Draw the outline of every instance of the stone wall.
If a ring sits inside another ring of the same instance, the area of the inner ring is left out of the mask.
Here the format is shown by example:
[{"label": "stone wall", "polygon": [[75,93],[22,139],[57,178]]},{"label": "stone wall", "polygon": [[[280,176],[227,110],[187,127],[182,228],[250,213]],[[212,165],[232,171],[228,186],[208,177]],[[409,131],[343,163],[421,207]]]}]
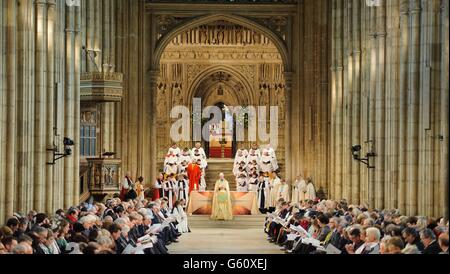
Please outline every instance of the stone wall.
[{"label": "stone wall", "polygon": [[[81,51],[80,28],[81,11],[79,7],[68,7],[63,0],[41,0],[37,1],[19,0],[1,1],[0,18],[0,39],[1,45],[0,60],[0,130],[0,222],[15,211],[24,213],[33,208],[40,211],[52,212],[55,208],[67,207],[78,202],[78,181],[79,151],[75,145],[72,156],[59,161],[54,166],[45,164],[52,161],[52,153],[46,150],[53,148],[53,143],[62,148],[63,137],[66,136],[76,141],[79,137],[79,95],[80,69],[79,65]],[[60,137],[54,138],[55,131]]]},{"label": "stone wall", "polygon": [[[344,198],[355,203],[365,203],[378,208],[399,208],[403,214],[448,215],[448,96],[449,92],[448,73],[448,1],[433,0],[429,1],[405,0],[381,1],[382,5],[378,7],[367,7],[363,1],[350,1],[334,0],[332,4],[332,36],[331,131],[331,165],[329,186],[331,197],[338,199]],[[370,160],[375,168],[369,169],[351,158],[350,146],[361,143],[363,152],[373,151],[377,155]]]}]

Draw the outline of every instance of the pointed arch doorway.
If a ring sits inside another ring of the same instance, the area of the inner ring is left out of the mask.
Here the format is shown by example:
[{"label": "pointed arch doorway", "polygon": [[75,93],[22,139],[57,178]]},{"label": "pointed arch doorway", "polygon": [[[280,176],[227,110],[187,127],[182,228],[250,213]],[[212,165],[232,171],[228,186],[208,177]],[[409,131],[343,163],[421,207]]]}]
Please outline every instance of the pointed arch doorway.
[{"label": "pointed arch doorway", "polygon": [[[218,65],[209,68],[200,73],[188,89],[188,94],[191,94],[192,98],[201,98],[202,109],[211,106],[215,106],[222,110],[222,121],[215,125],[211,125],[209,129],[210,133],[209,140],[203,140],[202,144],[209,159],[233,159],[238,147],[245,147],[248,141],[237,142],[236,137],[236,126],[237,118],[235,114],[233,117],[233,111],[232,107],[242,106],[246,106],[255,99],[252,96],[253,89],[245,77],[236,70],[228,66]],[[202,121],[204,122],[209,121],[209,119]]]},{"label": "pointed arch doorway", "polygon": [[209,141],[205,140],[204,145],[208,158],[213,159],[231,159],[235,154],[237,149],[236,134],[236,125],[234,120],[233,115],[228,106],[223,102],[219,102],[214,105],[222,110],[222,119],[219,123],[211,124],[209,128],[210,135],[209,136]]}]

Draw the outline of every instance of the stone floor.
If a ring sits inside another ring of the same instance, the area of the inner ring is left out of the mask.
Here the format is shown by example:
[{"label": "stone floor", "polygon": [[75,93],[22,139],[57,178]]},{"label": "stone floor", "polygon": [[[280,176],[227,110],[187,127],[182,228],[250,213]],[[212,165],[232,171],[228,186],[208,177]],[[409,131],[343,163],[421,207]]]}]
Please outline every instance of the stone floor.
[{"label": "stone floor", "polygon": [[267,236],[263,231],[262,227],[246,227],[244,223],[239,227],[218,227],[218,223],[210,220],[211,226],[207,228],[204,224],[196,228],[195,224],[190,226],[192,232],[184,234],[180,237],[179,242],[169,246],[169,253],[174,254],[279,254],[283,253],[278,246],[270,243],[266,240]]}]

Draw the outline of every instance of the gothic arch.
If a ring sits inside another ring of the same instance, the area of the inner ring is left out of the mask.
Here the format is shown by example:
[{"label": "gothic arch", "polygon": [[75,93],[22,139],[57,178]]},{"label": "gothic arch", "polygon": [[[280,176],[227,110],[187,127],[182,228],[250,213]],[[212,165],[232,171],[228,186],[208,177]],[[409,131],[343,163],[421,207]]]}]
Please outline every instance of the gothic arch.
[{"label": "gothic arch", "polygon": [[245,76],[242,75],[239,71],[232,67],[223,65],[219,65],[217,66],[212,66],[207,68],[198,74],[187,90],[188,105],[191,105],[194,97],[195,96],[203,95],[198,93],[198,89],[202,82],[206,80],[206,78],[217,72],[224,72],[230,74],[235,81],[240,83],[243,87],[243,92],[240,94],[235,94],[235,96],[242,96],[243,100],[240,100],[249,104],[254,102],[255,98],[253,98],[253,89],[252,85]]},{"label": "gothic arch", "polygon": [[290,71],[290,67],[291,67],[289,54],[285,42],[276,34],[271,30],[254,21],[244,17],[232,14],[214,14],[210,15],[205,15],[180,24],[175,27],[166,33],[158,40],[153,56],[154,56],[152,66],[154,70],[158,71],[161,57],[168,44],[179,34],[188,29],[194,28],[199,26],[221,20],[237,24],[257,31],[269,38],[278,50],[282,59],[285,71]]}]

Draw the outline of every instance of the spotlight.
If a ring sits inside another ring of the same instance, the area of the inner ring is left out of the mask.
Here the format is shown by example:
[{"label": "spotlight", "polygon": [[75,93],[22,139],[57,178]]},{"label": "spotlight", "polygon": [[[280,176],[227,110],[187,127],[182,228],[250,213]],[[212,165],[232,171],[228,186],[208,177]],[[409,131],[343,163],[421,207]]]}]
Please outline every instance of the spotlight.
[{"label": "spotlight", "polygon": [[377,155],[373,152],[369,152],[367,153],[365,158],[361,158],[360,153],[361,155],[362,146],[358,144],[359,145],[353,145],[351,148],[351,152],[354,160],[356,160],[363,163],[364,164],[369,168],[374,168],[374,166],[370,165],[370,159],[371,157],[375,157]]},{"label": "spotlight", "polygon": [[52,151],[53,155],[53,160],[54,161],[46,163],[49,165],[55,165],[56,161],[65,157],[70,156],[72,155],[72,151],[71,147],[74,146],[74,141],[71,139],[67,137],[64,137],[63,141],[64,149],[64,153],[59,153],[59,150],[56,144],[53,145],[53,148],[49,149],[46,150],[51,151]]},{"label": "spotlight", "polygon": [[63,142],[64,146],[73,146],[74,144],[73,140],[69,139],[71,138],[64,137],[64,138]]},{"label": "spotlight", "polygon": [[361,149],[361,145],[355,145],[351,147],[352,154],[354,159],[357,160],[359,159]]}]

